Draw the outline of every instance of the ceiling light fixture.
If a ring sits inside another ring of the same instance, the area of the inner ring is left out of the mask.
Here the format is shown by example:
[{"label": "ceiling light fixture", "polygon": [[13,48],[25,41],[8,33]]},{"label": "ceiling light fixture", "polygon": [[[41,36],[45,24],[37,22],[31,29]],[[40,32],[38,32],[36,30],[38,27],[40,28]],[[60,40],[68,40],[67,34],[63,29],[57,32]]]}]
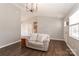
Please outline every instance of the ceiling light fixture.
[{"label": "ceiling light fixture", "polygon": [[37,5],[37,3],[26,3],[26,11],[31,12],[36,12],[38,8]]}]

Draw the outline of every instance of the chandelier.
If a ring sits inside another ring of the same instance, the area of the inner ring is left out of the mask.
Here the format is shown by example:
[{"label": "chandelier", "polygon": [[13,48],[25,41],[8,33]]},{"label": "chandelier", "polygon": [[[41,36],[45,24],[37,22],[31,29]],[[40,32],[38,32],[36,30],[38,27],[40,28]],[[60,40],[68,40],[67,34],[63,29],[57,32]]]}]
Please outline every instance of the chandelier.
[{"label": "chandelier", "polygon": [[37,3],[26,3],[26,11],[31,12],[32,12],[32,13],[37,11],[38,7],[37,8]]}]

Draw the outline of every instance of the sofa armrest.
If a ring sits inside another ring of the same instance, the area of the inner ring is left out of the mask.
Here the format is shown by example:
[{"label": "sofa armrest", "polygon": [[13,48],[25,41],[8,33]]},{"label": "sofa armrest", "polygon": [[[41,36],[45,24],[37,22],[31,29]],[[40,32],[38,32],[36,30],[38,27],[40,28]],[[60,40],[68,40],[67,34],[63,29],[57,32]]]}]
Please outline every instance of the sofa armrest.
[{"label": "sofa armrest", "polygon": [[50,38],[48,37],[44,37],[43,39],[43,43],[49,42],[50,40]]},{"label": "sofa armrest", "polygon": [[50,38],[47,38],[43,40],[44,48],[45,51],[47,51],[49,46]]}]

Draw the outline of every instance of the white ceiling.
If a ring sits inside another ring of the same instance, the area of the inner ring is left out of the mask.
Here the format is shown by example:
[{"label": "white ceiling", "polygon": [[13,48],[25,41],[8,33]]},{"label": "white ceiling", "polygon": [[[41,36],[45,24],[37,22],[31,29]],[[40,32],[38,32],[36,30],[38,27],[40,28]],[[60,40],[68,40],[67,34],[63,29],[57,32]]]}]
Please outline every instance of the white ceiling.
[{"label": "white ceiling", "polygon": [[63,18],[69,13],[71,9],[74,5],[75,4],[69,3],[51,3],[49,4],[38,4],[38,10],[37,15],[42,16],[48,16],[60,18]]},{"label": "white ceiling", "polygon": [[[75,4],[73,3],[39,3],[38,6],[38,10],[35,14],[34,12],[34,15],[39,16],[46,16],[58,18],[63,18],[69,13],[71,9]],[[21,3],[17,5],[22,9],[26,9],[24,8],[25,6],[25,2],[24,4],[22,3]]]}]

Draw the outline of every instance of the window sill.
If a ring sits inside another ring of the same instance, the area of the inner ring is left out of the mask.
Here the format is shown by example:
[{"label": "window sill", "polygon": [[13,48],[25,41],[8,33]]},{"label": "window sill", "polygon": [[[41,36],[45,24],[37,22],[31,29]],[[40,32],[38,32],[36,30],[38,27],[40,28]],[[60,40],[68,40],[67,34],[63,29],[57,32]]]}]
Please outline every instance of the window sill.
[{"label": "window sill", "polygon": [[71,38],[76,39],[74,40],[79,40],[79,37],[72,36],[68,36]]}]

